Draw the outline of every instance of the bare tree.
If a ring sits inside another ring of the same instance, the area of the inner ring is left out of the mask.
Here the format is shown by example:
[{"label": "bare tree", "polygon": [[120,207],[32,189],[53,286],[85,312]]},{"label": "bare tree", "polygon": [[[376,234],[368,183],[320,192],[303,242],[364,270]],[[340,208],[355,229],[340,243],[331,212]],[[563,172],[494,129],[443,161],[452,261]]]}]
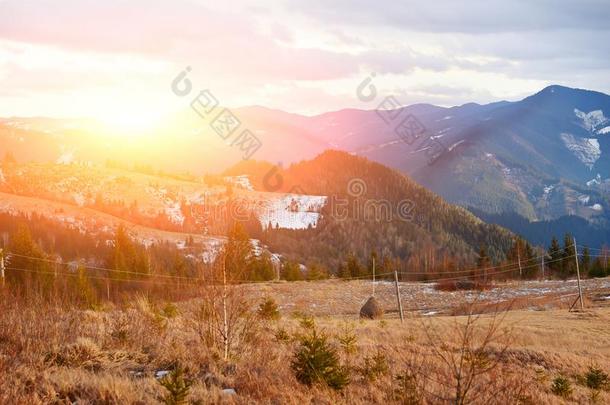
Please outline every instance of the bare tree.
[{"label": "bare tree", "polygon": [[238,279],[239,269],[227,270],[227,251],[223,250],[215,268],[214,273],[203,288],[203,300],[197,311],[193,320],[193,325],[203,343],[207,346],[215,349],[222,354],[222,358],[226,361],[235,354],[237,350],[243,351],[243,346],[254,338],[258,330],[258,319],[251,309],[251,305],[244,292],[238,285]]},{"label": "bare tree", "polygon": [[434,393],[435,402],[441,401],[458,405],[480,402],[484,399],[486,403],[498,402],[498,390],[505,390],[510,387],[500,387],[493,380],[497,378],[497,370],[509,346],[510,339],[512,335],[512,328],[505,326],[504,322],[508,309],[501,311],[496,307],[486,315],[473,313],[474,303],[472,303],[465,319],[455,318],[451,327],[447,330],[432,326],[432,322],[423,323],[426,339],[426,344],[439,365],[433,373],[434,377],[428,376],[443,394]]}]

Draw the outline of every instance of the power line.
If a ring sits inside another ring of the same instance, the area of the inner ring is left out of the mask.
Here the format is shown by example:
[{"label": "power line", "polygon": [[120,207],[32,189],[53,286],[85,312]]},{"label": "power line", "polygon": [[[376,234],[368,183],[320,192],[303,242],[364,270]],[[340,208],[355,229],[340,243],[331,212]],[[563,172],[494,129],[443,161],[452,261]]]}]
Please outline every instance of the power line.
[{"label": "power line", "polygon": [[[469,273],[475,271],[482,271],[491,270],[513,266],[517,266],[519,265],[518,261],[510,263],[483,268],[479,268],[475,267],[468,269],[444,272],[450,274]],[[546,257],[549,255],[543,255],[535,256],[526,260],[521,260],[522,265],[527,262],[536,261],[536,266],[539,258]],[[426,275],[435,272],[403,272],[400,274],[415,275]],[[519,268],[517,267],[514,269],[516,270]]]},{"label": "power line", "polygon": [[[475,268],[446,272],[443,273],[447,274],[460,274],[465,273],[464,275],[452,277],[444,277],[427,279],[424,281],[437,281],[454,280],[478,276],[470,273],[509,268],[506,270],[486,273],[489,276],[506,273],[518,270],[519,262],[514,262],[501,265],[482,268]],[[78,265],[87,269],[105,271],[113,273],[137,275],[138,276],[149,276],[168,279],[192,281],[202,281],[197,277],[191,277],[161,274],[154,274],[144,273],[127,270],[122,270],[90,265],[79,263]],[[7,257],[13,256],[50,263],[63,266],[70,266],[72,263],[61,262],[54,260],[8,252]],[[364,276],[345,277],[337,277],[342,280],[351,280],[370,279],[373,275],[362,275]],[[427,275],[434,274],[434,272],[400,272],[400,274],[405,276],[416,275]],[[238,283],[253,283],[270,282],[265,280],[242,280],[235,281]],[[561,261],[574,257],[574,255],[568,256],[546,262],[545,264]],[[540,255],[521,262],[521,264],[531,262],[547,255]],[[530,265],[522,266],[526,269],[539,266],[537,262]],[[379,273],[375,276],[387,276],[393,274],[393,272]],[[214,279],[206,278],[206,281],[221,281]],[[591,257],[601,257],[593,255]],[[130,281],[135,279],[126,279]],[[124,279],[115,279],[118,280],[126,280]]]},{"label": "power line", "polygon": [[[437,278],[427,279],[424,281],[435,281],[454,280],[465,279],[463,278],[482,276],[481,274],[477,275],[471,275],[458,276],[447,278]],[[495,272],[488,272],[487,276],[506,273],[516,271],[518,270],[518,267],[514,267],[509,269]],[[574,255],[564,257],[546,262],[546,264],[565,260],[574,257]],[[535,263],[524,267],[522,269],[535,268],[539,265]],[[411,273],[403,272],[401,274],[407,276],[417,274],[415,273]],[[497,269],[502,268],[507,266],[499,266],[491,268],[486,269]],[[485,269],[473,269],[477,271],[481,271]],[[427,274],[434,274],[432,273],[420,273],[424,275]],[[512,266],[516,266],[513,263]],[[448,274],[452,274],[451,272]]]},{"label": "power line", "polygon": [[590,247],[583,245],[576,245],[580,248],[585,249],[585,248],[591,251],[592,250],[606,252],[610,252],[610,248],[606,247],[606,248],[599,249],[599,248]]},{"label": "power line", "polygon": [[[126,270],[121,270],[102,267],[87,265],[82,263],[78,263],[78,266],[88,269],[105,271],[117,273],[121,273],[139,275],[152,275],[152,274],[137,272]],[[43,258],[24,255],[8,252],[7,255],[12,256],[30,259],[64,266],[70,266],[72,263],[61,262],[53,260]],[[153,274],[158,277],[175,279],[192,280],[197,280],[200,278],[192,277],[178,276],[162,274]]]},{"label": "power line", "polygon": [[[146,283],[150,283],[170,285],[175,285],[178,283],[170,283],[152,279],[127,279],[117,278],[98,276],[87,275],[86,277],[90,279],[108,281],[127,282]],[[49,271],[29,269],[10,267],[6,267],[7,270],[19,271],[24,272],[40,274],[45,274],[57,276],[79,277],[81,275],[74,273],[60,272],[58,273]],[[194,284],[181,284],[184,285],[196,285]]]},{"label": "power line", "polygon": [[[193,280],[198,281],[201,279],[197,277],[190,277],[159,274],[153,274],[137,272],[126,270],[121,270],[103,267],[88,265],[80,263],[77,265],[87,269],[104,271],[125,274],[131,274],[141,276],[150,276],[191,281]],[[8,255],[18,257],[50,263],[65,266],[70,266],[72,263],[61,262],[53,260],[37,257],[18,254],[9,252]],[[365,279],[371,277],[371,275],[365,275],[361,276],[357,276],[344,278],[340,279],[347,280]],[[242,280],[240,281],[255,282],[266,282],[268,281],[254,280]],[[378,274],[378,276],[384,276],[394,274],[391,272]],[[206,280],[210,280],[208,277]]]}]

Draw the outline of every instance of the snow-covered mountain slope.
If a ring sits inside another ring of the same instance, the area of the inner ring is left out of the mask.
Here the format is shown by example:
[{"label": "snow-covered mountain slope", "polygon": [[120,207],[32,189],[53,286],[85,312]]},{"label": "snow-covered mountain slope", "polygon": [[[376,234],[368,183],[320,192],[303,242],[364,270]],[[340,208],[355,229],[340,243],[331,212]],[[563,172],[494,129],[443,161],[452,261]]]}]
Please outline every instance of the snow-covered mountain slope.
[{"label": "snow-covered mountain slope", "polygon": [[300,229],[315,228],[320,218],[320,212],[322,208],[326,203],[327,197],[323,196],[312,196],[308,195],[286,194],[288,195],[267,198],[257,211],[257,215],[260,222],[264,229],[269,227],[283,229]]},{"label": "snow-covered mountain slope", "polygon": [[596,110],[586,113],[581,111],[577,109],[573,109],[575,114],[581,121],[581,125],[588,131],[592,133],[599,133],[603,130],[605,131],[606,127],[603,126],[610,122],[610,119],[604,116],[604,112],[601,110]]},{"label": "snow-covered mountain slope", "polygon": [[595,138],[578,138],[573,135],[565,133],[562,133],[560,136],[566,147],[584,164],[591,169],[592,169],[595,163],[601,157],[601,151],[599,141]]}]

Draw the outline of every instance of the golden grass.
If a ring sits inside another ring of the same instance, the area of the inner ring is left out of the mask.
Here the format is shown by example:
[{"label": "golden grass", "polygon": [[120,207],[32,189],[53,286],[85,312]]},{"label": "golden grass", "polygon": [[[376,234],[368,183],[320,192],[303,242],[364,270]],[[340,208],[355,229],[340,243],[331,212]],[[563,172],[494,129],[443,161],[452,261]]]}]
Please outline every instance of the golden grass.
[{"label": "golden grass", "polygon": [[[320,386],[306,387],[297,382],[289,366],[296,341],[281,341],[276,338],[277,330],[285,330],[290,337],[299,331],[299,321],[290,315],[293,310],[308,311],[310,307],[303,287],[311,286],[317,297],[321,286],[328,286],[326,282],[257,286],[257,296],[273,295],[276,289],[298,290],[305,307],[284,307],[282,320],[259,323],[256,339],[241,348],[227,363],[212,349],[203,345],[193,326],[199,300],[178,303],[178,315],[168,317],[162,312],[163,302],[151,302],[143,297],[136,298],[126,307],[109,306],[100,311],[56,307],[40,302],[23,302],[12,300],[9,294],[0,295],[0,403],[123,403],[142,404],[157,403],[165,391],[156,380],[155,371],[170,370],[178,363],[185,367],[187,376],[193,381],[188,400],[196,403],[401,403],[404,398],[396,377],[407,370],[415,370],[418,389],[446,396],[451,382],[438,358],[434,357],[425,330],[431,328],[451,344],[457,325],[463,325],[467,318],[463,316],[422,317],[409,312],[403,324],[397,318],[378,321],[360,321],[353,312],[339,316],[321,315],[315,318],[319,328],[330,336],[333,345],[339,348],[336,336],[351,327],[357,337],[356,354],[342,354],[342,360],[352,365],[352,383],[340,393]],[[589,403],[592,391],[578,383],[580,377],[593,363],[610,373],[610,307],[600,307],[581,313],[570,313],[563,309],[542,311],[521,310],[508,312],[502,326],[512,329],[508,351],[502,356],[499,368],[485,378],[486,395],[497,389],[496,395],[484,397],[490,403],[519,403],[551,404],[558,403]],[[390,373],[371,382],[358,371],[365,358],[381,350],[387,357]],[[569,400],[561,399],[550,392],[551,380],[561,374],[569,377],[575,390]],[[599,394],[598,403],[610,403],[610,393],[604,391]],[[479,321],[482,329],[493,319],[492,315],[482,315]],[[223,394],[223,388],[235,388],[237,395]],[[430,395],[422,403],[438,403]],[[329,305],[340,305],[332,297]],[[491,355],[498,347],[491,345]]]}]

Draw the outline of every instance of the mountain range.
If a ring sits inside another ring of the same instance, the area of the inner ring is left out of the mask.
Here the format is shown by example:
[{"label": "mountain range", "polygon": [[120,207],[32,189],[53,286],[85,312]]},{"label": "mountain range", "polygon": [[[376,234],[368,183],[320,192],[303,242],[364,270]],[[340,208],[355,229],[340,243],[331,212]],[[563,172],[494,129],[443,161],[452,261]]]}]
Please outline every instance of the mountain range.
[{"label": "mountain range", "polygon": [[[328,149],[341,150],[376,161],[406,174],[420,184],[451,202],[467,208],[487,221],[499,223],[522,234],[535,243],[548,242],[539,238],[541,224],[558,232],[581,233],[586,239],[583,243],[599,245],[609,242],[606,230],[610,221],[610,96],[597,92],[553,85],[517,102],[504,101],[483,105],[473,103],[452,107],[417,104],[386,111],[349,109],[312,116],[306,116],[260,107],[244,107],[231,110],[243,126],[260,139],[262,146],[251,158],[283,166],[314,157]],[[68,123],[56,120],[11,118],[0,120],[0,152],[10,150],[19,158],[48,160],[66,158],[100,161],[118,156],[108,144],[119,141],[126,156],[148,142],[151,138],[134,138],[124,141],[114,138],[84,142],[82,137],[95,139],[96,130],[78,131],[74,128],[92,128],[90,123]],[[150,136],[160,141],[140,154],[142,163],[153,162],[171,169],[221,172],[241,159],[241,152],[210,131],[194,112],[187,110],[164,129]],[[34,143],[44,146],[40,153],[30,146]]]},{"label": "mountain range", "polygon": [[[374,160],[399,170],[449,201],[468,208],[487,221],[500,224],[526,237],[536,244],[547,243],[549,238],[541,229],[580,235],[583,243],[598,245],[610,242],[607,230],[610,217],[610,96],[599,92],[556,86],[550,86],[518,102],[500,102],[484,105],[472,103],[449,108],[423,104],[412,105],[388,112],[396,117],[388,123],[381,111],[346,110],[298,119],[280,112],[253,108],[245,110],[243,115],[265,116],[265,121],[277,116],[274,122],[290,123],[292,130],[283,129],[287,135],[284,148],[290,151],[299,150],[304,157],[330,147]],[[417,139],[404,139],[399,130],[404,122],[414,125]],[[272,133],[268,138],[278,149],[278,134]],[[312,139],[321,141],[311,149],[307,144]],[[433,148],[438,149],[432,154],[426,153]]]}]

